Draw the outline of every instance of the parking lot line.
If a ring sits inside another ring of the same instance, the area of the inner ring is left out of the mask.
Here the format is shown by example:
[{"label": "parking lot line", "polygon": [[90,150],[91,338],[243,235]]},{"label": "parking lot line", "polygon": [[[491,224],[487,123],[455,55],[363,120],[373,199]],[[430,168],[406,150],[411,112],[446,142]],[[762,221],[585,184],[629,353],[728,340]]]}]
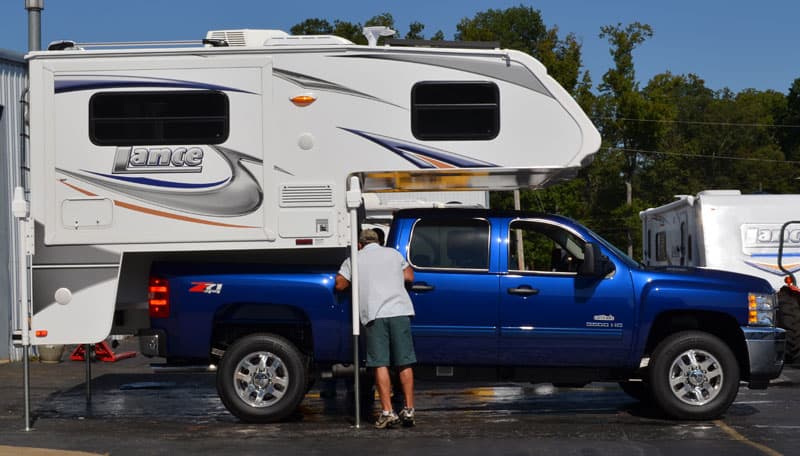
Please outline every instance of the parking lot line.
[{"label": "parking lot line", "polygon": [[769,456],[784,456],[779,452],[762,444],[761,444],[748,439],[722,421],[720,420],[715,420],[714,424],[735,440],[739,441],[756,449]]}]

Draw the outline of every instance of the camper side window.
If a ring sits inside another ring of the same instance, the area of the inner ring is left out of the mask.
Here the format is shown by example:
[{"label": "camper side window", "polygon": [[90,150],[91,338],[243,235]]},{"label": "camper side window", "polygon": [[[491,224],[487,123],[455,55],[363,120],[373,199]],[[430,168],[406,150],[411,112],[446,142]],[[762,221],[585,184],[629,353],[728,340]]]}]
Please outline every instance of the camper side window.
[{"label": "camper side window", "polygon": [[428,81],[415,84],[411,93],[411,126],[414,137],[423,140],[492,140],[499,134],[500,125],[499,104],[499,91],[496,84],[482,81],[462,82],[435,82]]},{"label": "camper side window", "polygon": [[91,141],[95,144],[103,146],[197,144],[220,144],[227,140],[229,132],[229,104],[227,95],[218,91],[151,91],[149,92],[102,92],[94,94],[89,101],[89,130]]}]

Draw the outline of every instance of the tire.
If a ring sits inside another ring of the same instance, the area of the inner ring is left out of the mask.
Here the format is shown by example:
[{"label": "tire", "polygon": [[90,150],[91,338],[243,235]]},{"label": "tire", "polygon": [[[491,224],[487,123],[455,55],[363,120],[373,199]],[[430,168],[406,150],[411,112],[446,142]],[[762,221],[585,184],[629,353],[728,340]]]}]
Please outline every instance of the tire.
[{"label": "tire", "polygon": [[654,400],[650,385],[644,381],[620,381],[619,385],[623,392],[624,392],[634,399],[644,404],[652,404]]},{"label": "tire", "polygon": [[728,346],[720,339],[710,334],[698,331],[684,331],[669,336],[659,344],[653,353],[651,360],[649,382],[655,403],[669,416],[677,419],[698,420],[705,420],[718,418],[728,409],[738,393],[740,374],[739,366],[734,355]]},{"label": "tire", "polygon": [[800,298],[796,293],[782,289],[778,295],[779,305],[777,315],[777,326],[786,330],[786,342],[785,363],[790,364],[800,362]]},{"label": "tire", "polygon": [[305,359],[299,350],[289,341],[279,336],[267,334],[254,334],[237,340],[225,353],[217,373],[216,382],[218,394],[224,405],[231,413],[244,422],[263,423],[280,421],[294,412],[302,401],[309,379]]}]

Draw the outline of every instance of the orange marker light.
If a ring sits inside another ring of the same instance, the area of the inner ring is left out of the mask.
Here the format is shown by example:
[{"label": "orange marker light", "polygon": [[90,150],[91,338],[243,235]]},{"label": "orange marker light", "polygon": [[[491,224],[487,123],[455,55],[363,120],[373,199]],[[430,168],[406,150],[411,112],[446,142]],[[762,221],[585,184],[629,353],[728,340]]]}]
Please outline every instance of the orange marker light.
[{"label": "orange marker light", "polygon": [[312,95],[306,94],[304,95],[299,95],[291,98],[290,101],[294,104],[299,107],[304,107],[308,106],[316,101],[316,97]]},{"label": "orange marker light", "polygon": [[36,330],[35,332],[35,336],[38,337],[45,337],[48,335],[48,331],[46,330]]}]

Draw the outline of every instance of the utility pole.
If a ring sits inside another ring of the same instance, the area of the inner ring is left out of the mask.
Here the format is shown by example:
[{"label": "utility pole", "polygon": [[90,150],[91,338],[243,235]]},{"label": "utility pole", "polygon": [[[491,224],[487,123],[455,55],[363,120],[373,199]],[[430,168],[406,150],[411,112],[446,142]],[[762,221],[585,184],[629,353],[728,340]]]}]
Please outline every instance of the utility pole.
[{"label": "utility pole", "polygon": [[[632,185],[630,179],[625,181],[626,189],[626,202],[629,209],[632,205]],[[627,252],[628,256],[633,257],[633,247],[632,236],[629,227],[626,231],[627,233],[628,245]]]}]

